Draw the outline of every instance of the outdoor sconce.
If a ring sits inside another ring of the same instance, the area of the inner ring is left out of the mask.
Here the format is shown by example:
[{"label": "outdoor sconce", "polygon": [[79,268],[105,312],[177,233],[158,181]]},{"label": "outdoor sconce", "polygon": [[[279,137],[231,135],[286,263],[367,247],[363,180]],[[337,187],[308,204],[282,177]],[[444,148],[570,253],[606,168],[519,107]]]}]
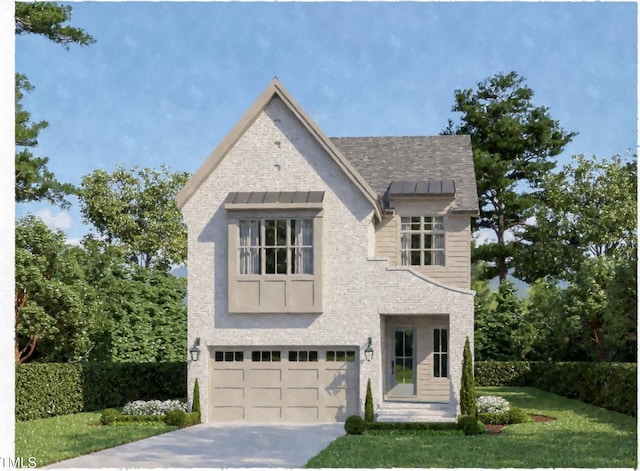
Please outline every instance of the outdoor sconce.
[{"label": "outdoor sconce", "polygon": [[368,336],[367,346],[364,351],[365,357],[367,361],[371,361],[374,351],[372,347],[372,338]]},{"label": "outdoor sconce", "polygon": [[199,347],[200,345],[200,337],[197,337],[194,342],[194,346],[189,349],[191,360],[195,362],[198,361],[199,357],[201,351]]}]

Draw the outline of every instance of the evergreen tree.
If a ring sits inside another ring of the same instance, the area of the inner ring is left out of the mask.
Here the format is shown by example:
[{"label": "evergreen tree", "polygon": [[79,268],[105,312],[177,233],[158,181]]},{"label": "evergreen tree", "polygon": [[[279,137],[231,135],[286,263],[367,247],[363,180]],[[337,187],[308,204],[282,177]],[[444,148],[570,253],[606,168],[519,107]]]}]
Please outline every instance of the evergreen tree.
[{"label": "evergreen tree", "polygon": [[461,380],[460,403],[461,414],[464,415],[476,416],[476,403],[475,382],[473,370],[473,360],[471,355],[470,342],[467,336],[465,343],[463,355],[462,376]]},{"label": "evergreen tree", "polygon": [[365,411],[364,418],[365,422],[374,422],[374,416],[373,401],[372,397],[371,382],[368,378],[366,397],[365,402]]},{"label": "evergreen tree", "polygon": [[198,416],[198,422],[201,422],[200,396],[198,378],[196,378],[195,381],[193,394],[192,407],[191,411],[193,412],[197,412]]}]

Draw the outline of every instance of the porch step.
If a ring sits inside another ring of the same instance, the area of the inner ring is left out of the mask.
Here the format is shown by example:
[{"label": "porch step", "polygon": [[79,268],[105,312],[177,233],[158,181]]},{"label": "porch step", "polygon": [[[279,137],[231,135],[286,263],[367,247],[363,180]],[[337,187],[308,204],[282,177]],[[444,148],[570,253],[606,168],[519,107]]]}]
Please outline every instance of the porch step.
[{"label": "porch step", "polygon": [[426,403],[404,402],[383,402],[378,408],[376,412],[376,420],[382,422],[454,422],[457,420],[455,407],[447,403]]}]

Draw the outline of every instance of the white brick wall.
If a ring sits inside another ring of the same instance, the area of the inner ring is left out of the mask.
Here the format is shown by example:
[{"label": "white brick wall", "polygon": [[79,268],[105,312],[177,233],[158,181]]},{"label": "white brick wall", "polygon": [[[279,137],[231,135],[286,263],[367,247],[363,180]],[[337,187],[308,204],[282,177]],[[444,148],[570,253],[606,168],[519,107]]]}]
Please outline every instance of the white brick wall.
[{"label": "white brick wall", "polygon": [[[442,287],[405,269],[388,269],[386,261],[371,259],[374,233],[371,229],[373,209],[365,198],[279,100],[273,100],[186,204],[182,209],[189,232],[188,287],[189,347],[196,337],[201,337],[203,353],[198,362],[189,364],[188,392],[191,396],[195,377],[199,378],[203,420],[207,420],[209,356],[205,345],[358,345],[363,351],[367,337],[372,337],[375,354],[372,362],[361,362],[360,382],[361,410],[363,405],[367,379],[371,378],[374,403],[382,399],[382,369],[380,314],[449,314],[452,327],[450,335],[450,369],[455,388],[459,387],[463,345],[467,335],[473,340],[473,295],[471,291]],[[319,315],[303,314],[228,314],[227,309],[227,218],[222,203],[230,191],[309,191],[325,191],[323,218],[323,313]]]}]

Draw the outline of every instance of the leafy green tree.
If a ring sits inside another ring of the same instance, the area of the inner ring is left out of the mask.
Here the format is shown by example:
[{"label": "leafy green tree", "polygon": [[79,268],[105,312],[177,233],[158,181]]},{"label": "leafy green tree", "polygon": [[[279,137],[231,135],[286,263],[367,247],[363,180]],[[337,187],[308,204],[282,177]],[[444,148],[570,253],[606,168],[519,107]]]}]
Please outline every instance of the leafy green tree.
[{"label": "leafy green tree", "polygon": [[557,122],[551,118],[546,107],[533,105],[534,92],[515,71],[505,75],[501,73],[477,83],[477,90],[467,89],[455,91],[455,104],[452,111],[461,113],[460,123],[455,124],[451,119],[443,134],[469,134],[471,138],[480,204],[480,217],[475,220],[475,228],[486,228],[494,231],[497,241],[479,246],[474,250],[474,260],[485,260],[491,264],[485,275],[490,279],[497,275],[501,281],[506,280],[515,253],[516,242],[507,240],[507,234],[523,225],[526,219],[525,211],[534,204],[533,195],[538,189],[541,177],[554,168],[555,164],[552,158],[560,153],[576,134],[564,131]]},{"label": "leafy green tree", "polygon": [[[69,202],[64,197],[75,190],[72,185],[59,182],[48,168],[48,157],[36,157],[31,151],[38,145],[38,134],[48,126],[47,121],[32,122],[30,114],[24,107],[22,102],[25,93],[32,92],[34,88],[25,75],[17,73],[15,77],[15,141],[16,145],[15,168],[15,201],[19,203],[24,202],[45,200],[62,207],[69,207]],[[81,29],[66,24],[71,18],[71,7],[52,2],[38,2],[28,3],[16,2],[15,7],[15,35],[35,34],[43,36],[68,49],[70,44],[88,45],[96,41]]]},{"label": "leafy green tree", "polygon": [[101,330],[101,307],[100,298],[94,287],[86,281],[84,269],[85,254],[81,248],[66,246],[63,232],[52,231],[39,219],[31,215],[17,221],[15,237],[15,324],[16,328],[15,349],[15,361],[20,364],[30,359],[62,362],[79,360],[86,357],[94,347],[96,334]]},{"label": "leafy green tree", "polygon": [[475,384],[473,364],[473,358],[472,358],[469,338],[467,336],[465,343],[463,354],[462,374],[461,378],[460,403],[461,415],[476,416],[476,401]]},{"label": "leafy green tree", "polygon": [[545,277],[571,281],[586,260],[592,257],[605,257],[620,263],[633,257],[637,249],[637,171],[635,163],[624,163],[618,155],[605,161],[578,155],[559,172],[544,176],[540,184],[546,189],[539,197],[536,204],[528,214],[533,221],[521,235],[526,244],[521,246],[516,271],[518,277],[529,282]]},{"label": "leafy green tree", "polygon": [[104,305],[109,317],[105,328],[91,359],[98,361],[131,362],[155,362],[184,361],[187,345],[187,312],[185,303],[186,291],[186,280],[160,270],[148,269],[125,263],[117,263],[117,257],[109,269],[109,275],[104,277],[98,284],[100,291],[104,297]]},{"label": "leafy green tree", "polygon": [[188,172],[171,172],[167,166],[162,166],[160,171],[135,166],[130,170],[120,166],[114,172],[109,173],[101,169],[83,177],[82,184],[78,192],[80,205],[85,222],[94,225],[98,237],[90,236],[88,238],[116,251],[127,261],[145,268],[153,268],[166,271],[173,265],[183,264],[186,259],[186,228],[182,221],[181,214],[175,202],[175,196],[188,180]]},{"label": "leafy green tree", "polygon": [[524,316],[524,303],[518,296],[516,288],[511,281],[507,280],[500,283],[498,290],[494,293],[495,309],[483,311],[476,313],[475,349],[478,360],[514,360],[523,358],[520,350],[525,342],[519,338],[517,329]]},{"label": "leafy green tree", "polygon": [[539,279],[529,287],[523,324],[527,324],[530,329],[530,349],[525,356],[525,360],[542,361],[560,361],[564,359],[570,346],[567,341],[568,337],[566,334],[568,326],[564,318],[563,290],[557,283],[547,280]]},{"label": "leafy green tree", "polygon": [[604,315],[604,329],[606,338],[609,343],[610,355],[611,360],[637,362],[637,305],[638,301],[637,292],[637,253],[631,258],[621,263],[615,269],[613,275],[606,288],[606,294],[608,302],[608,308]]}]

